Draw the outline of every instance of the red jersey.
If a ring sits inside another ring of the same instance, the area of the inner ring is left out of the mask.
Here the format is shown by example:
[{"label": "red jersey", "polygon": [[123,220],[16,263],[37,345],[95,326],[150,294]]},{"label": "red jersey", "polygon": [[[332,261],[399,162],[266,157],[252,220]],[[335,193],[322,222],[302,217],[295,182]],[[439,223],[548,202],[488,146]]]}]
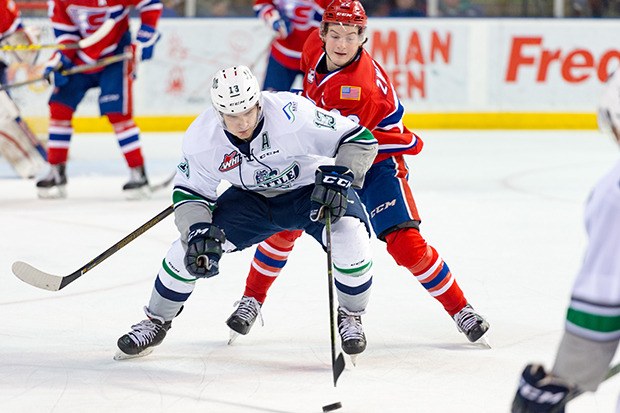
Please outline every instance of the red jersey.
[{"label": "red jersey", "polygon": [[106,20],[111,19],[115,20],[115,26],[107,36],[97,43],[87,48],[79,50],[64,50],[64,54],[76,63],[93,63],[101,57],[114,54],[120,54],[124,50],[118,50],[118,43],[129,29],[129,17],[130,8],[133,7],[139,10],[142,23],[156,28],[158,20],[163,8],[160,0],[53,0],[53,8],[51,20],[56,38],[59,43],[74,43],[88,36],[98,29]]},{"label": "red jersey", "polygon": [[303,87],[303,94],[318,106],[327,110],[335,111],[354,120],[372,131],[379,144],[379,153],[375,159],[376,163],[398,154],[415,155],[421,151],[423,144],[422,140],[403,125],[404,108],[400,102],[395,91],[384,70],[370,55],[366,50],[361,49],[354,61],[345,67],[328,73],[319,73],[317,69],[325,54],[322,41],[319,36],[319,31],[315,30],[308,38],[304,45],[300,69],[304,72]]},{"label": "red jersey", "polygon": [[299,70],[302,51],[305,41],[313,29],[319,27],[325,7],[330,4],[332,0],[254,0],[254,4],[253,9],[259,18],[264,19],[274,8],[277,9],[281,16],[289,21],[291,25],[291,30],[287,37],[283,39],[276,38],[272,43],[270,52],[274,59],[286,68],[294,70]]},{"label": "red jersey", "polygon": [[19,28],[21,28],[21,22],[19,10],[13,0],[0,0],[0,39],[8,36],[12,34]]}]

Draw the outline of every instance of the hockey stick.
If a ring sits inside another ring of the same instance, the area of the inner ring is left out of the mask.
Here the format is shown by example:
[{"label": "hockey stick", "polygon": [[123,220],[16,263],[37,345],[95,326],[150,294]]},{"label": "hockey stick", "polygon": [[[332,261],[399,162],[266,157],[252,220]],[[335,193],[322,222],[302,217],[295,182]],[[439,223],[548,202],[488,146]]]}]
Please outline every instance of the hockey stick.
[{"label": "hockey stick", "polygon": [[333,286],[334,282],[333,275],[332,252],[331,235],[331,211],[326,210],[325,214],[326,222],[325,226],[326,236],[327,269],[328,279],[329,302],[330,316],[331,353],[332,360],[333,382],[335,388],[337,385],[337,380],[344,370],[345,366],[345,362],[342,352],[339,352],[338,356],[336,356],[336,327],[334,309],[334,297]]},{"label": "hockey stick", "polygon": [[176,176],[176,170],[172,175],[167,178],[163,181],[159,183],[148,186],[151,192],[155,192],[161,190],[165,188],[173,181],[175,176]]},{"label": "hockey stick", "polygon": [[[566,405],[568,403],[578,397],[585,392],[579,388],[574,389],[576,390],[571,391],[565,399],[558,405],[553,408],[549,413],[557,413],[561,411]],[[620,364],[616,364],[616,365],[610,368],[606,375],[602,380],[603,382],[620,373]]]},{"label": "hockey stick", "polygon": [[89,271],[108,258],[161,221],[173,212],[173,206],[171,205],[159,213],[154,217],[116,243],[76,271],[66,276],[60,276],[47,273],[39,270],[24,262],[18,261],[13,263],[12,268],[13,273],[21,280],[29,284],[39,288],[51,291],[57,291],[65,287]]},{"label": "hockey stick", "polygon": [[116,22],[112,19],[107,19],[95,32],[75,43],[67,44],[52,44],[8,45],[0,46],[0,51],[35,51],[43,49],[55,49],[59,50],[82,49],[89,47],[97,43],[110,33]]},{"label": "hockey stick", "polygon": [[[92,70],[107,66],[115,63],[131,59],[134,56],[130,53],[122,53],[124,54],[110,56],[99,60],[92,64],[87,64],[74,66],[66,70],[60,72],[63,76],[67,76],[79,73],[83,73]],[[6,90],[19,87],[46,80],[47,79],[43,76],[36,78],[21,82],[14,83],[1,86],[0,90]]]}]

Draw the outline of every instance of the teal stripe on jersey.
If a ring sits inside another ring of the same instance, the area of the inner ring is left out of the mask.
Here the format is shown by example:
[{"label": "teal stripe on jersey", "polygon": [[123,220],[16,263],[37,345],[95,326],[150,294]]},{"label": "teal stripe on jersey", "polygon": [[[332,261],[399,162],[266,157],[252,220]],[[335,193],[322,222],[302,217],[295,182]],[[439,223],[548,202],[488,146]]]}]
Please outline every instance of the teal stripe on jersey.
[{"label": "teal stripe on jersey", "polygon": [[357,131],[349,136],[346,136],[342,139],[341,144],[347,143],[372,144],[376,144],[377,142],[371,132],[367,129],[362,127]]},{"label": "teal stripe on jersey", "polygon": [[190,193],[179,188],[175,188],[173,192],[173,196],[172,197],[174,206],[177,206],[187,202],[198,202],[203,203],[213,212],[216,207],[215,203],[197,195]]},{"label": "teal stripe on jersey", "polygon": [[371,268],[373,264],[372,261],[370,261],[360,266],[348,269],[343,269],[338,267],[334,265],[334,268],[339,272],[343,274],[346,274],[355,277],[359,277],[367,273]]},{"label": "teal stripe on jersey", "polygon": [[600,333],[613,333],[620,332],[620,316],[611,316],[599,315],[578,310],[569,307],[567,314],[567,321],[575,325],[584,329]]},{"label": "teal stripe on jersey", "polygon": [[167,264],[165,258],[162,262],[162,266],[166,273],[175,279],[185,283],[194,283],[197,279],[195,278],[189,279],[182,277],[172,270]]}]

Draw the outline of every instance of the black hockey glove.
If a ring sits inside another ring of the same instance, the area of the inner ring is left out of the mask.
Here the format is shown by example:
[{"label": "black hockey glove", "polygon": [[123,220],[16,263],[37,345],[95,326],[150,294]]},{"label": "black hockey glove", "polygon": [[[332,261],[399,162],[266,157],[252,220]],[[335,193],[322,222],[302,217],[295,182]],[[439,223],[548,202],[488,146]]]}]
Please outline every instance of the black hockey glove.
[{"label": "black hockey glove", "polygon": [[315,176],[315,187],[311,195],[311,204],[310,219],[315,222],[325,223],[325,207],[331,211],[333,224],[345,214],[347,207],[347,193],[354,179],[354,175],[349,168],[342,166],[337,166],[325,165],[319,167]]},{"label": "black hockey glove", "polygon": [[187,271],[192,275],[199,278],[208,278],[219,274],[219,263],[222,253],[222,245],[225,241],[225,236],[222,230],[216,226],[208,223],[199,223],[190,225],[187,242],[187,249],[184,261]]},{"label": "black hockey glove", "polygon": [[513,401],[511,413],[542,413],[547,412],[560,413],[564,413],[564,407],[566,399],[573,387],[563,380],[546,372],[543,366],[536,364],[529,364],[525,368],[520,379],[518,390]]}]

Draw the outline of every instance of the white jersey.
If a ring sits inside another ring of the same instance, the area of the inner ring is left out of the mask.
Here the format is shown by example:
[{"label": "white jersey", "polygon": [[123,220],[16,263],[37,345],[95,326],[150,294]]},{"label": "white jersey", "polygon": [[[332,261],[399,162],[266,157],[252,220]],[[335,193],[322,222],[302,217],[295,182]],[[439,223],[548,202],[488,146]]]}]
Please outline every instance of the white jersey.
[{"label": "white jersey", "polygon": [[[207,109],[192,123],[185,135],[182,149],[184,158],[179,166],[175,182],[175,207],[185,200],[190,201],[193,195],[213,202],[217,200],[217,188],[221,181],[226,181],[236,187],[260,193],[269,197],[314,183],[316,168],[321,165],[331,164],[341,145],[348,143],[367,145],[376,145],[376,141],[368,131],[351,120],[316,107],[305,98],[286,92],[262,92],[263,119],[258,124],[254,140],[242,144],[224,131],[218,115],[213,108]],[[177,196],[177,192],[186,194]]]},{"label": "white jersey", "polygon": [[585,211],[585,222],[589,240],[583,263],[574,284],[570,306],[567,317],[566,329],[578,336],[597,341],[620,340],[620,268],[620,161],[612,170],[598,181],[588,200]]}]

